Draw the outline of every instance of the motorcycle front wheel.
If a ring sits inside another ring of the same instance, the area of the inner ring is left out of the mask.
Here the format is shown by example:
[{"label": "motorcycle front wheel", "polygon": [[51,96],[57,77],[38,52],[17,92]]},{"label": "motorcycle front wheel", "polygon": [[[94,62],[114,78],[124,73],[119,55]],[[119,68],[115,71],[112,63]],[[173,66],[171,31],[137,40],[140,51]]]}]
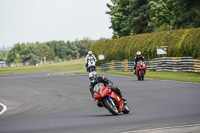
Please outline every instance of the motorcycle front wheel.
[{"label": "motorcycle front wheel", "polygon": [[97,71],[96,70],[94,66],[93,66],[91,67],[89,67],[89,72]]},{"label": "motorcycle front wheel", "polygon": [[105,101],[104,100],[104,104],[107,109],[114,115],[118,115],[118,110],[114,103],[112,99],[110,99]]},{"label": "motorcycle front wheel", "polygon": [[144,80],[144,73],[145,72],[141,71],[141,80]]},{"label": "motorcycle front wheel", "polygon": [[137,76],[138,80],[142,79],[141,78],[139,74],[139,73],[138,71]]},{"label": "motorcycle front wheel", "polygon": [[124,114],[128,114],[130,111],[129,107],[127,106],[129,105],[125,105],[125,110],[123,112]]}]

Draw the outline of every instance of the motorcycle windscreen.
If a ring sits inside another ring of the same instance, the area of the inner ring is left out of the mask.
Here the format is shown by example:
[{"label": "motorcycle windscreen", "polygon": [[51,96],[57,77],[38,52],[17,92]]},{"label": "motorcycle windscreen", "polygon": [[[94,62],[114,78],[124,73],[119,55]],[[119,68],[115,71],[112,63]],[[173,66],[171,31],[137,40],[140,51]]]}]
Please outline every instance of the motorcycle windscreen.
[{"label": "motorcycle windscreen", "polygon": [[101,87],[103,84],[104,83],[99,83],[95,85],[93,91],[97,93],[101,91]]},{"label": "motorcycle windscreen", "polygon": [[95,61],[92,59],[91,58],[88,62],[89,66],[95,66]]},{"label": "motorcycle windscreen", "polygon": [[102,88],[101,90],[103,83],[99,83],[95,85],[93,90],[94,92],[94,99],[96,100],[100,100],[102,98],[101,93]]},{"label": "motorcycle windscreen", "polygon": [[140,65],[143,65],[143,61],[141,60],[139,61]]}]

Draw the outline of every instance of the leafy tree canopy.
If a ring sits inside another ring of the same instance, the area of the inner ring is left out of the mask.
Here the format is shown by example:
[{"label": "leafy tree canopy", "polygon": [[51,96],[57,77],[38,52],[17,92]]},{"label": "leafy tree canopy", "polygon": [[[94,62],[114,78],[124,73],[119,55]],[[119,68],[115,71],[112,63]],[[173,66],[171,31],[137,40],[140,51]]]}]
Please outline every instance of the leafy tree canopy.
[{"label": "leafy tree canopy", "polygon": [[46,57],[46,61],[51,60],[65,59],[63,60],[74,58],[86,56],[88,51],[90,50],[92,46],[96,41],[92,40],[88,38],[85,38],[81,40],[75,40],[74,42],[66,41],[51,41],[43,43],[38,42],[34,43],[21,43],[23,44],[18,43],[14,45],[14,46],[6,55],[0,54],[0,60],[6,60],[7,63],[24,63],[26,62],[31,64],[34,65],[42,60],[44,60],[44,57]]},{"label": "leafy tree canopy", "polygon": [[184,28],[183,29],[200,27],[200,1],[198,0],[111,0],[112,4],[107,4],[107,8],[108,7],[110,11],[105,12],[110,16],[111,20],[111,24],[110,28],[112,28],[114,32],[113,33],[113,38],[117,38],[130,35],[144,33],[149,33],[155,31],[165,31]]}]

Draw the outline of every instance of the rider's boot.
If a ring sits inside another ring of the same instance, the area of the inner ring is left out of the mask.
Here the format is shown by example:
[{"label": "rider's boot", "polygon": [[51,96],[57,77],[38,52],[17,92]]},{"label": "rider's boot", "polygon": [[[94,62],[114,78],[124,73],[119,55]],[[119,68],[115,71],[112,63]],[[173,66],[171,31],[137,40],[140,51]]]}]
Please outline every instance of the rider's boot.
[{"label": "rider's boot", "polygon": [[136,75],[136,69],[134,72],[134,75]]},{"label": "rider's boot", "polygon": [[103,106],[98,100],[97,102],[97,106],[99,107],[103,107]]},{"label": "rider's boot", "polygon": [[122,98],[122,100],[124,103],[125,106],[127,104],[127,100],[124,98]]}]

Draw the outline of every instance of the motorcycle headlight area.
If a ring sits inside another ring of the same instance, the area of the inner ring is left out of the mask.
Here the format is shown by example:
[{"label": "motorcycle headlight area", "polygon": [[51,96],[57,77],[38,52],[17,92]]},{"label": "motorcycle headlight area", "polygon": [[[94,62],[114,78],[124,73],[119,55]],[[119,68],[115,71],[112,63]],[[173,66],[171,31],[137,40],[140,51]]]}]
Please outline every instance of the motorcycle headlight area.
[{"label": "motorcycle headlight area", "polygon": [[95,85],[94,88],[94,92],[98,92],[101,91],[101,87],[103,84],[104,83],[99,83]]}]

